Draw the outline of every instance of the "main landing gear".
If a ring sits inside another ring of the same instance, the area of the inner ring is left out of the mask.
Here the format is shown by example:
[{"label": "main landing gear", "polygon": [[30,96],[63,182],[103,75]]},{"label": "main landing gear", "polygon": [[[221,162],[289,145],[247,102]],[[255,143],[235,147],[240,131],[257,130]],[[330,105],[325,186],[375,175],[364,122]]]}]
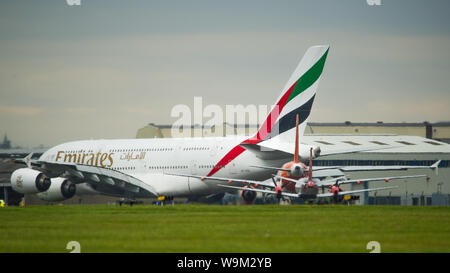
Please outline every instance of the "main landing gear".
[{"label": "main landing gear", "polygon": [[157,201],[153,202],[153,204],[158,205],[164,206],[166,204],[171,204],[172,206],[174,205],[173,198],[172,196],[159,196],[157,199]]},{"label": "main landing gear", "polygon": [[131,206],[133,206],[135,204],[141,204],[144,202],[131,198],[120,198],[122,199],[118,200],[119,206],[122,206],[122,204],[127,204]]}]

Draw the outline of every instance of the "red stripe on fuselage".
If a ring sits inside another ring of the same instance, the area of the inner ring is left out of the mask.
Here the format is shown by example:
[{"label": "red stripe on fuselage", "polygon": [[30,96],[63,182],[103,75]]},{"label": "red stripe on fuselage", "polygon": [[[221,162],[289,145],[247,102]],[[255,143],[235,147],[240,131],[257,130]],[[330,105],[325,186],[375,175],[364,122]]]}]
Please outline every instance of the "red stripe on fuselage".
[{"label": "red stripe on fuselage", "polygon": [[211,176],[212,175],[228,164],[231,161],[241,154],[241,153],[245,151],[245,148],[244,148],[239,145],[237,145],[224,156],[214,167],[207,176]]},{"label": "red stripe on fuselage", "polygon": [[236,146],[225,155],[214,167],[208,174],[207,176],[211,176],[221,169],[238,156],[246,150],[240,144],[245,143],[255,144],[260,142],[265,139],[272,129],[273,126],[278,118],[293,90],[298,81],[296,81],[285,93],[277,103],[270,113],[257,133],[254,137],[249,138]]}]

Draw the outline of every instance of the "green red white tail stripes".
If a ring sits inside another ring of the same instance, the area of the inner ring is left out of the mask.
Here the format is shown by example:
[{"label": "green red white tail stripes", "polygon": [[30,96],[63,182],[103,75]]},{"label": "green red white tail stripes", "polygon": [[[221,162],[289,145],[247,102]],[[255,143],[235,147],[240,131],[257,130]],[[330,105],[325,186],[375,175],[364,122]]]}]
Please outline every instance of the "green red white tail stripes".
[{"label": "green red white tail stripes", "polygon": [[[309,48],[300,62],[274,106],[262,125],[254,136],[242,142],[255,144],[288,131],[296,126],[296,116],[299,115],[299,124],[306,122],[311,110],[320,77],[321,77],[328,52],[330,46],[314,46]],[[242,146],[237,145],[224,156],[206,176],[210,176],[214,174],[246,150]]]}]

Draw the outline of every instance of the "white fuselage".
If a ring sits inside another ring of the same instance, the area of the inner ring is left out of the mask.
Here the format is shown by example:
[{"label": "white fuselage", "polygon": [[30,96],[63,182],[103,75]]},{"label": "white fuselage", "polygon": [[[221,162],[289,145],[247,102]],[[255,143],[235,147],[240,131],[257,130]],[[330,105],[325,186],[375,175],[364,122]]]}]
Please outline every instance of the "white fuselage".
[{"label": "white fuselage", "polygon": [[[212,175],[218,177],[249,179],[261,181],[270,179],[272,171],[251,167],[253,165],[259,165],[280,166],[287,159],[263,160],[257,157],[251,152],[236,147],[247,138],[243,137],[219,137],[217,138],[177,138],[165,139],[161,138],[149,139],[92,140],[69,142],[54,147],[45,152],[40,159],[47,162],[71,163],[96,166],[115,170],[135,177],[153,187],[158,195],[171,196],[176,197],[180,196],[203,195],[224,192],[224,188],[216,186],[216,183],[205,181],[199,179],[169,175],[166,173],[186,174],[203,176]],[[211,171],[222,161],[220,168],[211,175]],[[241,153],[236,153],[236,150],[241,150]],[[228,159],[224,163],[224,157]]]}]

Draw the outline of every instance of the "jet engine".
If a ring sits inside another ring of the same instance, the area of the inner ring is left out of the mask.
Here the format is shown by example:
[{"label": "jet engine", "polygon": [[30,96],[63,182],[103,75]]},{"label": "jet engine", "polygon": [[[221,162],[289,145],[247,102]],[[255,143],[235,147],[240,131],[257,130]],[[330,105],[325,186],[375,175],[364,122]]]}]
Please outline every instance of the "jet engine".
[{"label": "jet engine", "polygon": [[255,201],[257,196],[257,192],[253,191],[243,190],[241,192],[241,197],[242,201],[246,204],[253,204]]},{"label": "jet engine", "polygon": [[51,180],[41,172],[28,168],[22,168],[14,171],[11,176],[11,183],[13,190],[23,194],[27,194],[43,192],[49,189],[51,185]]},{"label": "jet engine", "polygon": [[71,198],[75,195],[76,191],[76,186],[74,183],[67,179],[58,177],[59,178],[55,178],[51,179],[51,184],[50,188],[46,191],[38,193],[37,195],[40,199],[51,202],[56,202],[65,200]]}]

